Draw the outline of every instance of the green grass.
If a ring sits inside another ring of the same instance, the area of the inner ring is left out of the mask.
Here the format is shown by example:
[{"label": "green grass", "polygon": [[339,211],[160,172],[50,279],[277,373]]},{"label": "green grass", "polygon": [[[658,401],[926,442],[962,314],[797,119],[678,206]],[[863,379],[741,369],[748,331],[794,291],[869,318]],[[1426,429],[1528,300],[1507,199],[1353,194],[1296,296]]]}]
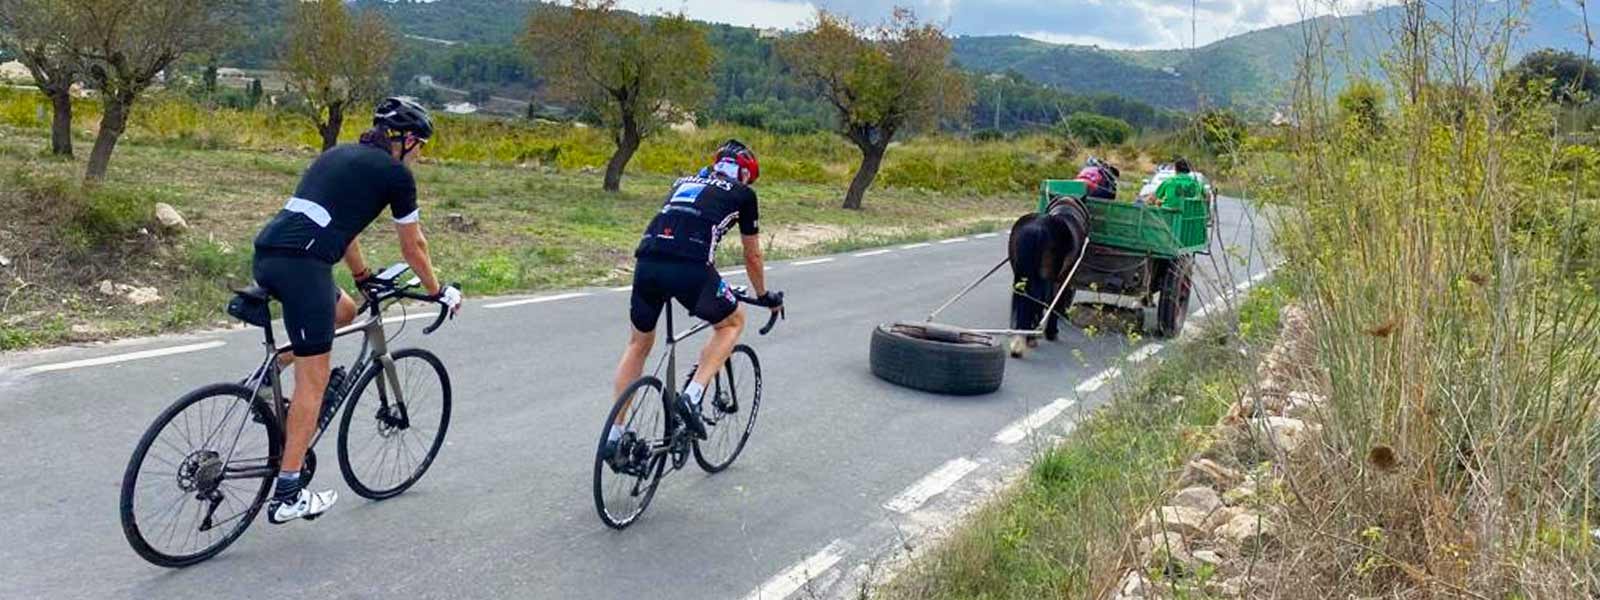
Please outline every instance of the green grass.
[{"label": "green grass", "polygon": [[1270,283],[1253,291],[1238,310],[1239,323],[1225,315],[1207,321],[1202,332],[1163,351],[1158,362],[1120,390],[1113,401],[1084,420],[1064,442],[1039,454],[1026,477],[994,503],[983,509],[937,548],[916,561],[875,595],[889,599],[1014,599],[1103,597],[1131,553],[1129,530],[1139,515],[1166,493],[1186,459],[1202,448],[1208,428],[1218,420],[1245,381],[1254,357],[1239,350],[1259,348],[1275,334],[1284,291]]},{"label": "green grass", "polygon": [[[77,184],[84,151],[76,162],[47,158],[36,151],[46,143],[43,130],[0,127],[0,207],[24,216],[53,212],[35,209],[70,204],[79,208],[62,219],[28,219],[0,227],[0,256],[51,254],[48,260],[20,261],[0,278],[0,300],[12,297],[0,310],[0,350],[227,324],[221,311],[229,286],[248,283],[251,239],[293,190],[301,170],[315,157],[311,152],[192,148],[182,144],[130,142],[120,145],[105,184],[87,191]],[[671,174],[631,173],[618,195],[599,191],[599,175],[505,164],[429,160],[417,167],[425,228],[440,277],[464,284],[468,297],[626,282],[638,234],[656,211],[673,178]],[[864,211],[839,210],[842,189],[834,184],[764,180],[757,187],[762,203],[763,242],[772,260],[999,229],[1034,205],[1031,192],[947,192],[891,187],[870,191]],[[164,301],[138,308],[96,292],[101,280],[158,287]],[[362,239],[370,263],[381,265],[401,260],[393,231],[381,218]],[[170,236],[153,228],[153,204],[159,201],[175,205],[193,228]],[[741,261],[736,242],[728,242],[719,256],[726,265]],[[450,227],[450,214],[459,214],[467,225]],[[29,284],[18,294],[18,277]]]}]

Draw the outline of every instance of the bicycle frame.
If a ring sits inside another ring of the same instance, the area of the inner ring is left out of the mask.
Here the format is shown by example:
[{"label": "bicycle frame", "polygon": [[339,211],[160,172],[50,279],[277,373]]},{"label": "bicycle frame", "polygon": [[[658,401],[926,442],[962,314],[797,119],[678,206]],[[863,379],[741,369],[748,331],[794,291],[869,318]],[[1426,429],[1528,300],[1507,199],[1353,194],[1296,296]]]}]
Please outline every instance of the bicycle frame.
[{"label": "bicycle frame", "polygon": [[[369,299],[359,311],[365,313],[358,321],[335,330],[334,339],[360,333],[364,336],[361,350],[346,376],[360,379],[376,360],[386,376],[377,381],[380,397],[389,398],[389,390],[393,390],[393,399],[398,404],[403,405],[397,371],[388,349],[380,302]],[[287,431],[288,400],[283,391],[279,357],[291,351],[289,344],[280,346],[275,342],[272,327],[264,327],[265,358],[244,384],[254,398],[262,385],[271,385],[274,401],[272,407],[276,426],[282,433]],[[222,479],[256,479],[277,474],[271,464],[260,467],[225,467]],[[334,398],[335,406],[324,410],[337,411],[348,399],[344,393]],[[314,447],[326,431],[325,425],[315,433],[308,447]],[[274,452],[281,455],[282,448],[274,448]],[[247,420],[240,423],[241,432]]]}]

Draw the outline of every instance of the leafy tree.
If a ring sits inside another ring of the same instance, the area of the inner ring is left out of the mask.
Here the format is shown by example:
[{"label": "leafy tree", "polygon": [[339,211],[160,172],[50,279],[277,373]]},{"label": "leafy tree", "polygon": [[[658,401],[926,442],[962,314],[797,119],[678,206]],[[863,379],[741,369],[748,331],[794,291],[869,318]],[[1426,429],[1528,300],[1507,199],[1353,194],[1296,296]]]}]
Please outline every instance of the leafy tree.
[{"label": "leafy tree", "polygon": [[1120,145],[1132,136],[1134,131],[1132,126],[1121,119],[1085,112],[1074,112],[1063,121],[1062,126],[1068,136],[1082,145],[1092,147],[1100,147]]},{"label": "leafy tree", "polygon": [[552,88],[587,111],[597,114],[601,123],[612,135],[617,147],[606,168],[603,189],[617,192],[624,169],[645,138],[664,126],[695,114],[709,102],[713,89],[709,81],[714,56],[704,30],[681,14],[645,19],[616,10],[614,0],[573,0],[571,7],[539,6],[531,12],[522,44],[544,68]]},{"label": "leafy tree", "polygon": [[363,11],[353,16],[342,0],[314,0],[296,4],[292,11],[287,29],[287,49],[282,65],[288,84],[305,98],[309,116],[318,129],[324,151],[336,146],[346,113],[352,108],[370,104],[387,90],[395,43],[387,24],[376,11]]},{"label": "leafy tree", "polygon": [[808,31],[783,39],[778,50],[799,76],[812,83],[837,112],[840,133],[858,147],[864,157],[848,190],[842,207],[860,210],[864,194],[876,176],[888,148],[895,135],[906,129],[936,126],[941,118],[964,114],[971,101],[965,81],[950,63],[951,42],[939,26],[920,23],[909,9],[898,8],[884,24],[869,28],[825,11],[818,11],[816,23]]},{"label": "leafy tree", "polygon": [[1357,131],[1365,135],[1375,137],[1383,135],[1387,127],[1384,112],[1386,97],[1384,90],[1376,83],[1367,79],[1355,79],[1339,94],[1336,101],[1340,120],[1349,124]]},{"label": "leafy tree", "polygon": [[103,179],[116,145],[125,130],[134,103],[165,71],[186,54],[216,46],[228,35],[228,15],[238,8],[237,0],[58,0],[66,12],[67,39],[89,82],[100,92],[103,108],[99,131],[86,168],[86,179],[92,181]]},{"label": "leafy tree", "polygon": [[1577,105],[1600,97],[1600,63],[1571,51],[1550,49],[1544,49],[1529,54],[1510,70],[1510,75],[1522,83],[1535,80],[1548,81],[1550,100],[1565,105]]},{"label": "leafy tree", "polygon": [[249,85],[247,93],[247,107],[253,110],[258,107],[264,95],[264,90],[260,78],[253,78]]},{"label": "leafy tree", "polygon": [[0,48],[13,55],[28,69],[41,93],[49,99],[52,107],[51,152],[56,155],[69,156],[73,155],[71,130],[72,120],[71,87],[79,75],[80,69],[64,27],[64,10],[59,2],[48,0],[0,0]]},{"label": "leafy tree", "polygon": [[1190,133],[1201,149],[1214,156],[1220,156],[1233,152],[1240,148],[1247,134],[1246,124],[1233,112],[1219,109],[1214,109],[1200,114],[1194,120],[1191,126]]}]

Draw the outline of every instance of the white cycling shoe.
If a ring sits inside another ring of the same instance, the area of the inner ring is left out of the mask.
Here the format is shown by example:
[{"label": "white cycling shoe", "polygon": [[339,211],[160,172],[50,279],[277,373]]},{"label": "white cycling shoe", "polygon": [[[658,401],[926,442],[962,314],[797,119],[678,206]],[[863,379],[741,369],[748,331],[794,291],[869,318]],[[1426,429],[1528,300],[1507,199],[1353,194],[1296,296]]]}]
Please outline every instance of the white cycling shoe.
[{"label": "white cycling shoe", "polygon": [[328,510],[339,499],[336,490],[331,490],[315,493],[302,489],[296,501],[292,503],[281,503],[274,500],[268,507],[268,521],[274,524],[282,524],[297,519],[313,520]]}]

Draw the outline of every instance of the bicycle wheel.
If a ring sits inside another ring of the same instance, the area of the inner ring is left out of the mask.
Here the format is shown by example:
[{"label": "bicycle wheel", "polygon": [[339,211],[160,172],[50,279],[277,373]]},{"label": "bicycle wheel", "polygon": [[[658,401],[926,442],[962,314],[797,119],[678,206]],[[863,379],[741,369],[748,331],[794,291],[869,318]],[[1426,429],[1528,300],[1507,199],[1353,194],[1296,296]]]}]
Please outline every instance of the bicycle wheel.
[{"label": "bicycle wheel", "polygon": [[440,359],[426,350],[408,348],[393,353],[392,357],[401,393],[398,400],[386,376],[381,386],[375,382],[384,372],[382,363],[375,361],[355,387],[342,415],[338,440],[338,457],[343,478],[356,494],[375,501],[391,498],[407,490],[428,470],[442,445],[449,423],[451,408],[451,389],[449,377]]},{"label": "bicycle wheel", "polygon": [[753,349],[741,344],[736,347],[708,390],[708,401],[703,402],[702,413],[707,422],[708,435],[706,440],[696,440],[693,449],[695,460],[704,471],[716,474],[731,465],[741,453],[754,426],[759,408],[762,385],[759,359]]},{"label": "bicycle wheel", "polygon": [[284,442],[269,408],[253,406],[251,390],[236,384],[212,384],[189,393],[163,411],[141,437],[126,468],[120,492],[120,515],[123,532],[134,551],[145,560],[162,567],[185,567],[209,559],[230,545],[245,531],[267,499],[278,467],[278,452]]},{"label": "bicycle wheel", "polygon": [[[600,518],[609,528],[622,529],[632,524],[647,508],[657,489],[667,461],[666,447],[670,444],[666,404],[663,395],[663,384],[658,378],[647,376],[634,381],[619,397],[603,426],[594,462],[593,490],[595,505]],[[611,424],[619,422],[619,415],[625,432],[619,442],[616,458],[608,461],[605,454]]]}]

